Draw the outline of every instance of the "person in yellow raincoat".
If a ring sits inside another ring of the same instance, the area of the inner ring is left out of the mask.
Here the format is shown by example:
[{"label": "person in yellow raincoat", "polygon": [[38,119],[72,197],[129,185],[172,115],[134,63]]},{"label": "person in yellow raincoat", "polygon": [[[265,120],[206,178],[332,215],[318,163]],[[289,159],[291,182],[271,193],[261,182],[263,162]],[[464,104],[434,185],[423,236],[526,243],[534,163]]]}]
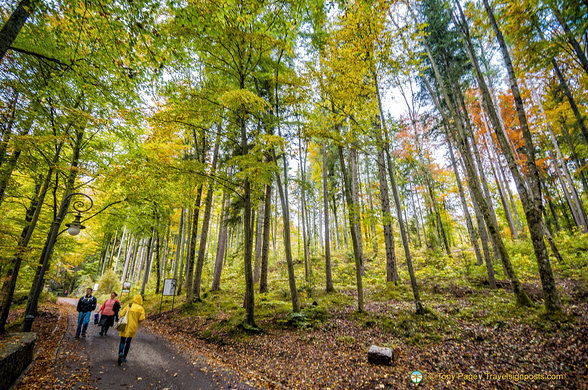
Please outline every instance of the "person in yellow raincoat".
[{"label": "person in yellow raincoat", "polygon": [[139,325],[145,318],[145,311],[143,307],[143,300],[141,295],[136,295],[131,304],[126,306],[119,314],[120,318],[124,317],[128,310],[127,323],[125,329],[119,332],[120,338],[118,363],[119,365],[123,362],[126,362],[126,358],[129,351],[132,339],[136,335]]}]

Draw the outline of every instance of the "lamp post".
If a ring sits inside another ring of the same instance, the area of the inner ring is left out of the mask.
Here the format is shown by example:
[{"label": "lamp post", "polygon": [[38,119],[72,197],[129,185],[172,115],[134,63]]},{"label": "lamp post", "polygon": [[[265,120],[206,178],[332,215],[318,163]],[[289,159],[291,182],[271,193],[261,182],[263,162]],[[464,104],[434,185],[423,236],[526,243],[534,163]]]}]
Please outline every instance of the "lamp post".
[{"label": "lamp post", "polygon": [[25,319],[23,323],[23,332],[30,332],[37,306],[37,302],[41,292],[45,273],[48,266],[52,251],[64,216],[69,206],[70,200],[73,196],[85,196],[89,201],[88,207],[83,200],[77,200],[72,203],[72,207],[77,213],[71,223],[65,224],[68,228],[68,233],[73,236],[77,235],[85,226],[82,225],[80,220],[82,212],[85,212],[91,209],[93,205],[93,201],[91,197],[85,194],[76,192],[70,194],[63,198],[58,213],[51,226],[48,239],[42,254],[42,262],[38,277],[35,281],[34,289],[32,291],[32,295],[28,301],[26,311]]}]

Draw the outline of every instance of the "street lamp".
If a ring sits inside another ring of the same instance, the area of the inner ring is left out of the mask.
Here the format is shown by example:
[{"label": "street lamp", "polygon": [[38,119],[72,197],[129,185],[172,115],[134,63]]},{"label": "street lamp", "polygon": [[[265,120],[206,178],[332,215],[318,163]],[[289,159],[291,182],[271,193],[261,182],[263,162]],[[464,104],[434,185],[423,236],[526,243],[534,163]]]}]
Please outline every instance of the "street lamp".
[{"label": "street lamp", "polygon": [[72,203],[72,207],[77,213],[74,218],[74,219],[71,223],[65,224],[68,228],[68,233],[73,236],[78,235],[82,229],[85,229],[85,226],[81,224],[81,213],[87,211],[92,208],[93,204],[92,198],[85,194],[81,193],[72,193],[65,198],[64,201],[69,198],[75,195],[81,195],[86,197],[90,202],[89,206],[85,207],[84,201],[78,200]]},{"label": "street lamp", "polygon": [[85,229],[85,226],[81,224],[80,217],[81,219],[81,215],[82,214],[78,213],[72,222],[65,225],[68,227],[68,233],[73,236],[75,236],[79,234],[81,230],[81,229]]},{"label": "street lamp", "polygon": [[43,285],[44,275],[48,266],[49,262],[62,220],[66,213],[69,205],[69,199],[78,195],[86,197],[90,202],[87,207],[84,200],[77,200],[72,203],[72,207],[77,213],[71,223],[67,224],[69,234],[73,236],[77,235],[81,230],[85,228],[81,223],[81,213],[85,212],[91,209],[93,205],[93,201],[91,197],[82,193],[71,193],[62,200],[58,213],[52,224],[46,246],[43,251],[41,267],[37,278],[35,284],[32,296],[27,305],[25,319],[23,323],[23,332],[30,332],[37,306],[37,302]]}]

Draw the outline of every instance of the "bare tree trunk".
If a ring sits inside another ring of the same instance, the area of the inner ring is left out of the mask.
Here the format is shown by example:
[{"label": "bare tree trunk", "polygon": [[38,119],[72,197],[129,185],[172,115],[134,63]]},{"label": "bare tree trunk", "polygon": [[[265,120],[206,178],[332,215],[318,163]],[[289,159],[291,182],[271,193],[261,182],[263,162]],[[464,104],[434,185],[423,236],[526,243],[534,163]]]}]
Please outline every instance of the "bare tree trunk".
[{"label": "bare tree trunk", "polygon": [[260,269],[261,252],[262,238],[262,231],[264,212],[264,202],[262,201],[259,207],[257,220],[256,225],[256,229],[255,236],[256,234],[255,245],[255,251],[254,274],[254,283],[259,283]]},{"label": "bare tree trunk", "polygon": [[[495,19],[491,8],[487,0],[482,0],[492,27],[497,37],[507,70],[519,121],[526,146],[527,166],[529,170],[529,193],[521,196],[527,219],[540,274],[545,301],[545,307],[548,312],[561,312],[561,306],[551,266],[543,238],[546,230],[543,223],[542,208],[542,201],[539,174],[535,161],[534,147],[517,81],[505,41]],[[588,133],[584,125],[583,130],[588,141]],[[479,66],[473,65],[479,72]],[[553,63],[557,69],[557,64]],[[500,129],[496,129],[501,133]]]},{"label": "bare tree trunk", "polygon": [[228,228],[226,220],[226,216],[228,213],[228,209],[230,205],[230,198],[226,189],[225,189],[223,193],[223,199],[220,218],[220,229],[218,237],[216,256],[213,278],[213,282],[212,284],[211,291],[216,291],[220,289],[220,283],[223,265],[223,262],[227,244],[227,234]]},{"label": "bare tree trunk", "polygon": [[192,209],[186,209],[185,211],[183,207],[184,213],[184,221],[180,235],[179,240],[179,245],[177,248],[179,263],[178,265],[179,269],[178,281],[182,281],[178,283],[178,289],[176,293],[179,296],[182,292],[182,288],[186,286],[187,282],[187,277],[188,273],[184,271],[186,267],[187,270],[187,260],[186,262],[184,254],[186,246],[186,238],[191,238],[191,223],[193,219],[192,213],[193,215]]},{"label": "bare tree trunk", "polygon": [[[501,180],[493,161],[491,152],[487,142],[482,142],[486,146],[486,150],[488,154],[488,158],[490,162],[491,168],[493,172],[503,207],[509,228],[511,232],[511,236],[515,239],[518,239],[518,232],[514,222],[513,216],[512,216],[509,204],[504,191]],[[486,121],[484,114],[484,109],[482,103],[482,99],[480,99],[479,103],[483,122],[485,130],[482,136],[483,141],[486,141],[485,133],[489,133],[489,127]]]},{"label": "bare tree trunk", "polygon": [[350,148],[350,172],[351,195],[353,198],[353,202],[354,208],[349,210],[354,214],[355,225],[351,227],[356,229],[357,243],[360,253],[360,267],[361,275],[364,275],[364,262],[363,245],[361,233],[361,207],[359,195],[358,163],[358,154],[356,148]]},{"label": "bare tree trunk", "polygon": [[583,69],[586,74],[588,74],[588,60],[580,45],[574,36],[568,25],[562,16],[556,4],[551,3],[547,3],[547,4],[562,27],[564,31],[566,37],[573,49],[576,54],[577,58]]},{"label": "bare tree trunk", "polygon": [[11,15],[8,20],[0,31],[0,63],[1,61],[21,30],[30,14],[30,13],[34,11],[34,5],[31,0],[21,0],[16,8]]},{"label": "bare tree trunk", "polygon": [[153,239],[155,234],[155,227],[153,227],[151,235],[149,237],[146,250],[146,254],[144,264],[144,270],[142,283],[140,291],[140,295],[144,296],[145,292],[146,286],[148,282],[150,274],[152,254]]},{"label": "bare tree trunk", "polygon": [[125,262],[123,267],[123,271],[121,277],[121,283],[127,282],[126,281],[127,275],[129,267],[129,263],[131,260],[132,256],[134,253],[134,247],[133,247],[135,236],[131,235],[126,255]]},{"label": "bare tree trunk", "polygon": [[[385,150],[387,159],[389,175],[396,208],[401,237],[403,245],[412,288],[415,305],[417,314],[421,314],[424,313],[424,308],[421,301],[415,274],[412,262],[412,257],[410,251],[406,230],[402,214],[402,209],[395,176],[394,168],[388,147],[388,141],[386,140],[385,143]],[[386,139],[389,137],[386,132]],[[380,106],[380,112],[381,110],[381,104]]]},{"label": "bare tree trunk", "polygon": [[333,195],[331,199],[331,203],[333,212],[333,216],[335,232],[334,237],[335,235],[336,243],[336,250],[339,250],[341,245],[340,243],[340,239],[339,234],[340,236],[338,219],[337,212],[337,202],[335,196]]},{"label": "bare tree trunk", "polygon": [[[200,237],[197,262],[195,271],[193,288],[192,292],[194,296],[192,299],[199,301],[201,300],[200,294],[202,273],[205,257],[205,253],[208,236],[213,198],[213,181],[209,179],[208,182],[208,190],[206,195],[206,199],[204,215]],[[217,164],[221,130],[219,125],[218,133],[214,148],[212,164],[210,170],[210,175],[214,175],[216,171],[216,166]]]},{"label": "bare tree trunk", "polygon": [[420,228],[419,217],[415,203],[414,196],[414,192],[416,192],[416,190],[412,182],[412,180],[410,177],[408,178],[410,187],[411,206],[415,221],[415,223],[417,234],[417,244],[419,248],[423,246],[422,245],[420,234]]},{"label": "bare tree trunk", "polygon": [[415,186],[415,192],[417,192],[417,197],[416,195],[417,200],[417,204],[419,213],[420,221],[421,219],[421,224],[423,231],[423,238],[425,245],[426,249],[430,247],[428,241],[426,227],[426,223],[423,217],[421,212],[422,208],[418,194],[417,188]]},{"label": "bare tree trunk", "polygon": [[[428,56],[431,61],[435,76],[439,83],[444,98],[450,111],[456,126],[455,137],[459,149],[462,155],[468,178],[468,184],[477,202],[491,237],[499,252],[505,274],[509,277],[518,303],[521,305],[528,306],[532,304],[526,293],[522,288],[520,282],[517,277],[497,226],[490,214],[490,210],[483,194],[474,164],[468,139],[463,128],[460,116],[458,116],[456,107],[450,98],[441,76],[427,44],[424,45]],[[432,98],[438,111],[441,113],[446,123],[452,123],[447,116],[426,78],[423,78],[428,91]]]},{"label": "bare tree trunk", "polygon": [[203,184],[200,184],[197,190],[197,196],[193,211],[193,217],[191,228],[189,248],[186,260],[186,275],[185,280],[186,298],[186,302],[192,302],[194,292],[193,287],[194,265],[196,246],[196,241],[198,237],[198,224],[200,207],[203,190]]},{"label": "bare tree trunk", "polygon": [[370,226],[372,243],[372,247],[374,255],[377,256],[378,252],[378,245],[376,233],[374,213],[374,209],[372,197],[371,183],[370,180],[369,167],[368,160],[366,157],[365,161],[366,175],[366,189],[368,200],[369,211],[367,214],[370,220]]},{"label": "bare tree trunk", "polygon": [[400,281],[397,269],[395,252],[394,239],[392,229],[392,214],[390,209],[388,184],[386,177],[386,164],[384,146],[382,145],[378,151],[378,156],[377,160],[380,189],[380,196],[382,216],[382,223],[383,227],[386,252],[386,282],[396,282]]},{"label": "bare tree trunk", "polygon": [[327,145],[325,141],[322,146],[322,170],[323,192],[324,234],[325,258],[325,269],[326,287],[326,291],[330,292],[334,290],[331,271],[331,262],[330,243],[329,220],[328,192],[327,169]]},{"label": "bare tree trunk", "polygon": [[352,187],[346,167],[343,151],[343,147],[339,144],[338,148],[339,156],[343,178],[346,199],[349,211],[349,218],[352,242],[353,246],[355,263],[358,301],[358,311],[364,311],[364,302],[362,278],[362,253],[360,241],[362,236],[358,234],[359,228],[359,216],[357,210],[357,204],[355,204],[352,194]]},{"label": "bare tree trunk", "polygon": [[264,293],[268,291],[268,268],[270,232],[271,228],[271,213],[272,185],[270,182],[265,189],[264,209],[263,228],[263,237],[261,261],[260,289],[260,293]]},{"label": "bare tree trunk", "polygon": [[156,248],[155,252],[156,260],[156,287],[155,294],[159,294],[161,281],[162,274],[161,271],[161,266],[160,235],[157,229],[156,231]]},{"label": "bare tree trunk", "polygon": [[309,263],[310,259],[309,253],[310,227],[308,226],[306,214],[307,214],[305,194],[306,194],[305,187],[305,182],[306,178],[305,169],[303,162],[303,152],[301,142],[301,137],[299,134],[298,147],[299,151],[300,187],[300,191],[302,226],[303,246],[305,273],[305,279],[307,283],[310,283],[311,276],[311,272]]},{"label": "bare tree trunk", "polygon": [[[290,217],[289,214],[287,187],[288,189],[287,163],[284,157],[283,168],[285,177],[284,186],[282,186],[281,175],[276,171],[276,183],[282,207],[284,246],[288,270],[289,284],[292,303],[292,309],[294,313],[300,312],[300,306],[296,286],[291,247]],[[274,161],[277,161],[276,157],[274,155]]]},{"label": "bare tree trunk", "polygon": [[453,169],[456,177],[456,180],[461,201],[467,228],[478,265],[482,265],[483,263],[482,255],[479,248],[478,243],[476,232],[475,232],[471,218],[468,208],[463,187],[461,181],[461,179],[451,143],[448,137],[447,144]]},{"label": "bare tree trunk", "polygon": [[[552,156],[554,165],[556,166],[556,170],[561,181],[561,176],[559,170],[557,169],[558,161],[561,165],[564,176],[567,182],[572,199],[571,205],[574,209],[577,218],[576,222],[581,231],[584,233],[588,232],[588,226],[586,214],[578,195],[575,186],[564,159],[552,128],[547,120],[545,121],[547,127],[550,139],[556,153],[557,160]],[[543,107],[538,98],[534,90],[532,90],[532,96],[536,106],[538,106],[541,113],[545,120],[547,119]],[[562,185],[565,185],[562,179]]]},{"label": "bare tree trunk", "polygon": [[126,236],[126,229],[127,225],[125,224],[123,228],[121,239],[117,253],[117,254],[113,270],[114,273],[116,273],[118,266],[119,261],[121,252],[124,245],[124,240]]},{"label": "bare tree trunk", "polygon": [[585,139],[588,143],[588,130],[585,123],[582,115],[572,94],[568,84],[559,67],[555,59],[552,58],[551,62],[557,77],[558,77],[561,86],[565,96],[567,98],[573,113]]},{"label": "bare tree trunk", "polygon": [[588,197],[588,182],[582,168],[586,165],[585,161],[580,159],[576,151],[576,147],[568,130],[563,116],[560,116],[560,121],[563,135],[570,149],[572,157],[576,163],[577,169],[575,176],[579,176],[583,187],[585,197]]}]

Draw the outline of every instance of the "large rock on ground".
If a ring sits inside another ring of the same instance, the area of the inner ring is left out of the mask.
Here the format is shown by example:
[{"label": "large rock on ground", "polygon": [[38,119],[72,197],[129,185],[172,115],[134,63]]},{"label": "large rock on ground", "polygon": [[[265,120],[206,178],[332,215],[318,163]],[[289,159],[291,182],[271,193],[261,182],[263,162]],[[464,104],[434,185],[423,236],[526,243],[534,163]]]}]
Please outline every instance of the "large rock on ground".
[{"label": "large rock on ground", "polygon": [[34,345],[37,337],[36,333],[11,333],[0,338],[0,389],[8,389],[27,367],[32,362]]},{"label": "large rock on ground", "polygon": [[384,347],[380,347],[373,345],[369,348],[368,355],[368,362],[374,364],[391,365],[393,358],[393,353],[392,349]]}]

